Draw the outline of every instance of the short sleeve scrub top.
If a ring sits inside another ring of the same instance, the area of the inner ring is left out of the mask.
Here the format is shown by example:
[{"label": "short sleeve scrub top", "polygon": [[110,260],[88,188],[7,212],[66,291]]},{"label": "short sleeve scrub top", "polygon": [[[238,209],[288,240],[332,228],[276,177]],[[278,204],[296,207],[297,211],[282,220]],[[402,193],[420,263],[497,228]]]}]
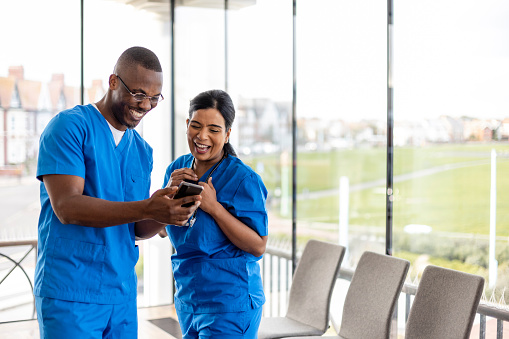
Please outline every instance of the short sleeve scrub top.
[{"label": "short sleeve scrub top", "polygon": [[[40,186],[41,211],[38,228],[38,257],[35,275],[34,295],[38,296],[77,302],[103,304],[122,304],[135,299],[137,291],[137,280],[134,268],[139,256],[138,248],[135,244],[134,223],[125,224],[102,228],[87,227],[71,224],[62,225],[53,210],[43,181]],[[83,194],[89,196],[112,201],[134,201],[149,198],[150,178],[153,164],[152,157],[152,149],[135,130],[127,129],[120,143],[116,146],[110,128],[101,113],[92,105],[78,106],[60,113],[52,119],[41,136],[37,175],[40,180],[42,176],[53,174],[72,175],[82,177],[85,181]]]},{"label": "short sleeve scrub top", "polygon": [[[225,235],[215,221],[209,214],[198,208],[193,226],[182,226],[168,225],[166,230],[176,251],[172,256],[172,266],[176,284],[175,309],[190,313],[240,312],[261,307],[265,301],[259,263],[262,256],[256,257],[236,247]],[[228,155],[219,165],[211,176],[218,202],[234,216],[262,236],[268,235],[268,218],[265,204],[267,196],[267,190],[258,174],[236,157]],[[169,165],[166,171],[164,186],[168,183],[171,174],[174,170],[185,167],[191,167],[193,156],[189,153],[179,158]],[[198,181],[205,181],[211,169]]]}]

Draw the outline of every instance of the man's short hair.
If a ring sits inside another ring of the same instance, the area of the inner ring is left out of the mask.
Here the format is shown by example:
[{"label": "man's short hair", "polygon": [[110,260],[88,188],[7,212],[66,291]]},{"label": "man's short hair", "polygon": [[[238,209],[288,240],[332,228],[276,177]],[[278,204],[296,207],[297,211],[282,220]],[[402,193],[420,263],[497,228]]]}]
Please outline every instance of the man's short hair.
[{"label": "man's short hair", "polygon": [[128,49],[123,52],[119,58],[115,67],[115,73],[117,73],[119,66],[120,68],[129,69],[135,66],[140,65],[145,68],[157,72],[162,72],[162,68],[158,58],[152,51],[148,49],[143,47],[136,46]]}]

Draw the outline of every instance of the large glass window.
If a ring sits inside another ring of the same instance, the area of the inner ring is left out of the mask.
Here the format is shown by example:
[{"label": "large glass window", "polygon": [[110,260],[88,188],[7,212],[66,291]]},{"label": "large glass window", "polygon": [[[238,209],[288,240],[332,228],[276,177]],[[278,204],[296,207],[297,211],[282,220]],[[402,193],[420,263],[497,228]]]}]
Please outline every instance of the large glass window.
[{"label": "large glass window", "polygon": [[291,1],[257,1],[256,5],[228,12],[229,24],[228,36],[229,40],[228,58],[229,62],[229,91],[237,106],[236,129],[234,136],[239,157],[260,174],[269,192],[269,198],[267,205],[270,214],[269,231],[271,240],[281,236],[287,239],[291,232],[291,200],[291,141],[292,87],[292,12]]},{"label": "large glass window", "polygon": [[175,10],[175,107],[176,114],[175,119],[175,143],[176,157],[190,152],[187,142],[186,133],[186,121],[188,117],[189,101],[201,92],[212,89],[224,89],[225,83],[225,42],[224,7],[221,2],[217,2],[216,7],[205,7],[177,6]]},{"label": "large glass window", "polygon": [[420,275],[425,265],[433,264],[481,275],[486,278],[486,295],[489,300],[495,289],[494,299],[498,301],[509,281],[509,249],[507,243],[509,228],[509,182],[506,174],[509,168],[507,157],[509,150],[507,122],[509,117],[509,45],[504,43],[509,35],[509,7],[507,2],[493,1],[481,2],[448,0],[439,2],[396,2],[394,7],[394,114],[395,118],[394,135],[395,150],[394,189],[394,254],[412,261],[411,276],[413,280]]},{"label": "large glass window", "polygon": [[[291,188],[292,158],[291,130],[292,108],[292,5],[291,1],[262,0],[251,6],[229,10],[227,14],[228,26],[228,90],[236,106],[236,121],[232,130],[232,138],[239,157],[261,176],[268,190],[267,208],[269,215],[269,246],[274,246],[291,251]],[[265,290],[278,289],[277,284],[287,285],[285,281],[291,273],[291,266],[281,266],[282,282],[265,280]],[[264,309],[266,315],[278,313],[278,307],[285,308],[276,299],[275,295],[267,295],[267,303]],[[275,267],[268,264],[262,268],[266,274]]]},{"label": "large glass window", "polygon": [[349,248],[343,265],[353,267],[365,249],[384,253],[385,240],[386,131],[386,88],[387,84],[386,3],[377,1],[361,2],[321,1],[297,1],[297,71],[298,159],[297,177],[298,193],[298,236],[302,243],[311,238],[337,242]]},{"label": "large glass window", "polygon": [[[0,31],[4,32],[2,36],[2,56],[0,60],[0,237],[0,281],[0,322],[31,318],[33,311],[31,283],[34,275],[36,250],[32,248],[37,238],[37,223],[39,211],[39,184],[35,177],[36,164],[39,136],[46,124],[56,111],[78,103],[80,80],[80,1],[45,1],[19,0],[2,7],[0,14]],[[21,262],[24,271],[15,267],[15,262]],[[58,8],[58,11],[48,11],[48,8]],[[18,245],[12,247],[13,241]]]},{"label": "large glass window", "polygon": [[[385,202],[387,126],[387,103],[386,88],[387,84],[386,3],[378,1],[358,2],[340,2],[332,0],[297,1],[297,130],[297,222],[298,249],[302,249],[309,238],[338,243],[348,248],[341,267],[355,267],[362,253],[367,250],[385,253],[386,209]],[[348,286],[346,281],[338,279],[331,306],[333,318],[340,322],[343,302]]]}]

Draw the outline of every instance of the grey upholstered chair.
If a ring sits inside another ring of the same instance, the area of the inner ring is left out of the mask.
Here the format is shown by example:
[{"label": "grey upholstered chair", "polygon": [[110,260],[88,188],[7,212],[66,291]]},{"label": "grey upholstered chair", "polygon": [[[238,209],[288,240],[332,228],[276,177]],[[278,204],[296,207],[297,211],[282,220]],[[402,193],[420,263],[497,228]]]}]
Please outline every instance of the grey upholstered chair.
[{"label": "grey upholstered chair", "polygon": [[405,339],[469,339],[476,312],[482,293],[485,279],[479,276],[430,265],[424,270],[412,305],[406,326]]},{"label": "grey upholstered chair", "polygon": [[[410,265],[408,261],[390,256],[367,251],[361,256],[356,268],[344,302],[341,324],[339,330],[339,335],[326,338],[357,339],[388,339],[390,334],[392,319],[397,301],[402,289]],[[318,335],[308,337],[299,337],[299,339],[310,338],[320,338]]]},{"label": "grey upholstered chair", "polygon": [[316,240],[309,240],[301,256],[294,274],[290,290],[287,313],[285,317],[266,317],[262,318],[258,334],[259,339],[279,338],[291,336],[322,335],[328,329],[330,303],[333,290],[345,251],[343,246]]}]

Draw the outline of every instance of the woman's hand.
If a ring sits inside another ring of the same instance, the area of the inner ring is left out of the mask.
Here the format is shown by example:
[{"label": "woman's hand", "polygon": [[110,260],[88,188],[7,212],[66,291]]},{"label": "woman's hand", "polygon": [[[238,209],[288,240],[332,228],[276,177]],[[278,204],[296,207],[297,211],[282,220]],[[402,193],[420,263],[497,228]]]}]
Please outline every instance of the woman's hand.
[{"label": "woman's hand", "polygon": [[268,236],[261,236],[255,231],[234,216],[221,205],[217,200],[216,191],[212,183],[212,177],[206,182],[200,182],[199,184],[204,187],[201,196],[202,198],[200,206],[201,209],[212,216],[220,228],[229,240],[236,246],[241,249],[258,257],[262,255],[265,251]]},{"label": "woman's hand", "polygon": [[208,182],[199,182],[200,185],[204,187],[204,188],[201,194],[202,198],[200,208],[204,211],[210,214],[213,209],[217,206],[217,200],[216,191],[212,183],[212,178],[213,177],[209,178]]},{"label": "woman's hand", "polygon": [[196,174],[192,169],[188,168],[181,168],[173,171],[171,175],[168,183],[166,187],[174,186],[178,186],[182,181],[187,180],[197,181],[198,179],[197,175]]}]

